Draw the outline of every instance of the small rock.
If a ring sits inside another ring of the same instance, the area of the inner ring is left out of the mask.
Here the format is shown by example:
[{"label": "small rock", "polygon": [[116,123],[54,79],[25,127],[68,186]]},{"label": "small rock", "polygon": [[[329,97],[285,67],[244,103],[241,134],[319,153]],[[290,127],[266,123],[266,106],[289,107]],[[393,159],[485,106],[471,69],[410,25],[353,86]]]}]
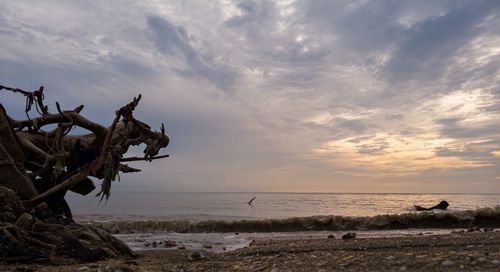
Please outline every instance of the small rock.
[{"label": "small rock", "polygon": [[399,269],[400,271],[404,271],[407,270],[407,267],[403,265],[403,267],[402,265]]},{"label": "small rock", "polygon": [[193,251],[189,256],[189,260],[194,261],[202,260],[208,258],[208,256],[207,252],[203,251]]},{"label": "small rock", "polygon": [[483,231],[486,232],[493,232],[494,230],[494,228],[484,228]]},{"label": "small rock", "polygon": [[103,272],[132,272],[132,270],[127,267],[117,266],[108,266],[103,269]]},{"label": "small rock", "polygon": [[395,256],[391,256],[393,255],[386,257],[386,260],[394,260],[395,258]]},{"label": "small rock", "polygon": [[212,249],[213,247],[213,245],[209,244],[203,244],[203,247],[208,249]]},{"label": "small rock", "polygon": [[495,260],[492,260],[492,264],[496,265],[500,265],[500,260],[496,259],[493,259]]},{"label": "small rock", "polygon": [[233,233],[236,235],[239,235],[239,233],[237,232]]},{"label": "small rock", "polygon": [[442,262],[441,265],[441,266],[450,267],[448,266],[453,266],[454,264],[455,263],[449,260],[446,260]]},{"label": "small rock", "polygon": [[158,246],[158,243],[155,241],[153,241],[151,245],[154,249],[155,248]]},{"label": "small rock", "polygon": [[187,248],[184,246],[178,246],[177,249],[181,249],[182,250]]},{"label": "small rock", "polygon": [[486,259],[482,257],[480,258],[479,259],[478,257],[477,262],[480,262],[481,263],[486,261]]},{"label": "small rock", "polygon": [[425,234],[422,232],[417,233],[418,236],[423,236]]},{"label": "small rock", "polygon": [[349,232],[351,233],[347,233],[342,236],[342,239],[345,240],[352,239],[356,238],[356,233]]},{"label": "small rock", "polygon": [[481,232],[481,229],[478,227],[472,227],[474,228],[470,228],[466,231],[469,232]]},{"label": "small rock", "polygon": [[329,234],[327,238],[330,239],[335,239],[335,236],[332,234],[330,234],[330,236]]}]

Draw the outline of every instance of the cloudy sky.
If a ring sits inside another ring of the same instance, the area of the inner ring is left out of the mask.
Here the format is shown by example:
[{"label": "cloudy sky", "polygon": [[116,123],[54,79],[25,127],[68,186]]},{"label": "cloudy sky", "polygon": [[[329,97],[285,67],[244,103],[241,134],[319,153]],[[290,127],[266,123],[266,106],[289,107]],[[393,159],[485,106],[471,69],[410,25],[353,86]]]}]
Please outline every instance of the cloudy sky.
[{"label": "cloudy sky", "polygon": [[[0,84],[32,90],[44,85],[48,102],[60,101],[65,109],[85,104],[84,115],[105,124],[111,123],[115,110],[140,92],[144,97],[136,113],[138,118],[158,128],[163,121],[172,141],[166,151],[172,156],[166,160],[137,164],[145,171],[140,174],[122,175],[122,183],[113,185],[116,190],[219,191],[434,192],[500,192],[500,1],[381,1],[333,1],[327,0],[287,1],[167,1],[163,0],[115,1],[20,1],[0,0]],[[24,99],[2,92],[0,101],[12,115],[23,117]]]}]

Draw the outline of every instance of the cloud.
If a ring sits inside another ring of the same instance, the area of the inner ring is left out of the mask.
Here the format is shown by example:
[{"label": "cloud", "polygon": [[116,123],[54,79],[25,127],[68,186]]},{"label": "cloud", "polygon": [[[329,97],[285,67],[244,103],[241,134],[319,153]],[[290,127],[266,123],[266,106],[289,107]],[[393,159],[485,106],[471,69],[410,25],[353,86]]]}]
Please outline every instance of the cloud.
[{"label": "cloud", "polygon": [[[137,117],[155,126],[164,121],[172,139],[169,161],[141,165],[146,168],[142,175],[148,186],[170,190],[278,190],[356,191],[360,184],[376,187],[379,181],[389,190],[416,190],[416,183],[430,191],[454,185],[458,179],[462,190],[488,190],[494,187],[500,163],[496,154],[500,148],[500,94],[499,1],[329,1],[323,0],[275,1],[191,1],[187,2],[157,1],[124,2],[110,1],[62,2],[58,1],[30,2],[13,1],[0,3],[0,80],[2,84],[32,89],[44,84],[49,101],[61,100],[64,108],[86,103],[85,113],[92,119],[107,123],[112,118],[110,110],[128,102],[132,96],[142,93],[144,97]],[[10,95],[1,95],[2,104],[22,107],[23,100]],[[481,185],[467,185],[465,177],[481,179]],[[125,184],[131,185],[136,177],[125,178]]]},{"label": "cloud", "polygon": [[176,56],[180,54],[184,59],[187,65],[187,69],[176,69],[178,73],[187,77],[195,76],[207,79],[221,89],[226,90],[230,88],[236,77],[236,73],[227,67],[216,63],[212,56],[199,54],[194,47],[191,46],[190,39],[185,29],[181,26],[175,26],[166,19],[159,16],[150,15],[147,19],[148,28],[152,34],[152,39],[157,49],[164,54]]},{"label": "cloud", "polygon": [[429,20],[423,21],[414,25],[402,34],[401,41],[385,66],[385,73],[392,80],[417,80],[421,79],[430,80],[434,80],[439,77],[445,72],[449,64],[449,59],[456,54],[458,50],[465,46],[476,37],[484,34],[484,26],[481,25],[488,21],[488,17],[495,14],[495,11],[500,11],[500,4],[496,1],[466,1],[452,6],[445,14]]}]

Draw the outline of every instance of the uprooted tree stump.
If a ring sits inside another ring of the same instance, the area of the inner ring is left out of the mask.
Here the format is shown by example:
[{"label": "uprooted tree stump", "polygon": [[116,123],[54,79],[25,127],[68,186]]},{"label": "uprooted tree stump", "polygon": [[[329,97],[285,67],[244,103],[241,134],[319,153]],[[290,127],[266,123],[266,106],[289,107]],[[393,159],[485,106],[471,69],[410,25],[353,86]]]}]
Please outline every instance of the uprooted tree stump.
[{"label": "uprooted tree stump", "polygon": [[[160,132],[154,131],[146,124],[133,117],[133,113],[141,98],[141,94],[131,102],[116,111],[115,119],[108,128],[93,122],[80,115],[83,105],[73,110],[65,111],[56,103],[57,113],[49,113],[49,109],[44,103],[43,87],[31,92],[0,85],[0,89],[24,95],[26,100],[26,120],[15,120],[8,115],[0,102],[0,261],[43,261],[55,263],[63,263],[75,261],[86,262],[121,256],[133,257],[134,253],[122,242],[104,231],[96,228],[76,224],[73,220],[71,211],[64,197],[69,190],[86,196],[96,188],[90,176],[101,181],[101,188],[97,196],[108,199],[111,192],[111,184],[118,176],[119,172],[137,172],[141,170],[127,166],[124,162],[143,160],[148,161],[168,157],[168,155],[158,156],[159,151],[170,143],[162,123]],[[132,145],[145,144],[144,157],[122,157]],[[90,134],[78,135],[70,134],[71,129],[78,127],[88,130]],[[38,113],[38,117],[30,117],[33,106]],[[51,131],[44,131],[45,127],[53,127]]]}]

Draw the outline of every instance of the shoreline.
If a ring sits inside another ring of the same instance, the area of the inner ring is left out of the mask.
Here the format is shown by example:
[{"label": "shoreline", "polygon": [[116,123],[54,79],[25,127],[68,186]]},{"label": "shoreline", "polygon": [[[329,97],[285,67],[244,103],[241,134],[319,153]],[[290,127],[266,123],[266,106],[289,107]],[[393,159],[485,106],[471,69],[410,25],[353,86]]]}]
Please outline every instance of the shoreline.
[{"label": "shoreline", "polygon": [[67,264],[58,266],[35,264],[28,265],[18,264],[0,265],[0,271],[70,271],[265,271],[269,272],[288,271],[454,271],[500,271],[500,232],[496,230],[491,232],[469,232],[438,235],[402,237],[352,239],[348,240],[323,238],[319,239],[284,240],[257,240],[246,248],[219,254],[200,251],[200,260],[192,260],[194,251],[184,249],[149,251],[138,251],[138,259],[117,259],[88,264]]}]

